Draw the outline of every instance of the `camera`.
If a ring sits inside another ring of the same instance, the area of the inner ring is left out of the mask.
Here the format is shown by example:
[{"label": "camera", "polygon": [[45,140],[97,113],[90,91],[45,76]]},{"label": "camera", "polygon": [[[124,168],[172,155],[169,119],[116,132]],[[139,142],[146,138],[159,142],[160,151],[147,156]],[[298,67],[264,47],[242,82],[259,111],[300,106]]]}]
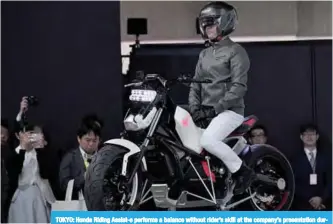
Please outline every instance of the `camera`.
[{"label": "camera", "polygon": [[29,141],[32,142],[37,142],[42,140],[42,135],[39,133],[32,133],[29,137]]},{"label": "camera", "polygon": [[39,102],[38,98],[34,96],[28,96],[27,98],[28,106],[35,107],[33,106],[38,106]]}]

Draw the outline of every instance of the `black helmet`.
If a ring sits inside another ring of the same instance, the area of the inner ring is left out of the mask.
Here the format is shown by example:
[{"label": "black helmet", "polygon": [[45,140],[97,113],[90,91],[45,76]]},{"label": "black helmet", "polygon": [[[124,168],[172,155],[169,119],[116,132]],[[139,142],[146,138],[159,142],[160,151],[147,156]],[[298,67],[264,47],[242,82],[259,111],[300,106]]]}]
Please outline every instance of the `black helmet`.
[{"label": "black helmet", "polygon": [[224,2],[212,2],[204,6],[200,12],[199,19],[199,25],[201,34],[204,39],[208,39],[208,37],[206,31],[206,27],[214,25],[217,25],[217,37],[213,40],[210,41],[215,41],[220,39],[228,35],[234,31],[237,21],[237,14],[236,9],[232,6]]}]

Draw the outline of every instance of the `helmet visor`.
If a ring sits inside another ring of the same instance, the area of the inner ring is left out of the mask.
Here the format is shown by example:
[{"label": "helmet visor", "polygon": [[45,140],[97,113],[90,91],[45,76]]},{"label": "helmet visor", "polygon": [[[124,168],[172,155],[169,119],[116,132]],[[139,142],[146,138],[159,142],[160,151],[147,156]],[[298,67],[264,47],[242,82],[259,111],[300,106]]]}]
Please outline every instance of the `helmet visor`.
[{"label": "helmet visor", "polygon": [[202,16],[204,17],[199,17],[199,22],[200,30],[202,34],[205,38],[208,38],[207,34],[207,30],[205,29],[209,28],[207,27],[218,26],[219,22],[219,16]]},{"label": "helmet visor", "polygon": [[200,27],[207,28],[205,27],[210,26],[218,24],[218,20],[219,16],[202,16],[204,17],[199,17],[199,23]]}]

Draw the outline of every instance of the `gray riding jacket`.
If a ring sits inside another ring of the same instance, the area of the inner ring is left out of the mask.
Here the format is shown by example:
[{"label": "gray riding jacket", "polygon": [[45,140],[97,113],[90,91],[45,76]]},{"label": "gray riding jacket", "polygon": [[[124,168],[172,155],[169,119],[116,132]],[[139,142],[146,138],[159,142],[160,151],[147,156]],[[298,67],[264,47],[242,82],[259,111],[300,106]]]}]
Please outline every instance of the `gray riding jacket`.
[{"label": "gray riding jacket", "polygon": [[243,98],[247,90],[248,71],[250,67],[250,63],[248,55],[245,49],[240,45],[234,42],[231,39],[227,38],[201,51],[196,68],[194,79],[207,79],[212,81],[211,83],[205,84],[192,83],[189,94],[189,106],[192,113],[201,105],[209,106],[213,106],[217,114],[218,114],[226,110],[231,110],[243,116],[245,107]]}]

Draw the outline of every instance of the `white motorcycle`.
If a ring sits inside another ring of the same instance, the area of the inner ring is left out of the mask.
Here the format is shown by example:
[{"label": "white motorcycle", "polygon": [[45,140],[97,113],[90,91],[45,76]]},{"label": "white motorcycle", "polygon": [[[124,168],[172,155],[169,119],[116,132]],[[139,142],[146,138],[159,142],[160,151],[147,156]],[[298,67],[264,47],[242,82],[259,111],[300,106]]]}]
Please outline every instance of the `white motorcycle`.
[{"label": "white motorcycle", "polygon": [[245,118],[243,124],[224,140],[256,174],[256,179],[243,195],[234,196],[235,181],[231,174],[226,168],[222,161],[210,154],[200,147],[199,140],[203,130],[196,126],[187,110],[174,104],[169,96],[169,90],[172,85],[179,83],[209,83],[209,80],[195,80],[185,77],[169,80],[155,74],[149,74],[137,82],[124,85],[132,90],[129,97],[130,105],[124,120],[125,129],[120,138],[106,141],[101,149],[95,155],[87,171],[84,192],[87,208],[93,211],[117,211],[136,210],[149,200],[153,200],[156,207],[169,210],[187,209],[212,206],[217,210],[230,210],[242,203],[249,203],[254,210],[288,210],[293,200],[295,188],[294,177],[290,164],[284,155],[275,148],[269,145],[248,145],[244,136],[257,121],[255,115]]}]

